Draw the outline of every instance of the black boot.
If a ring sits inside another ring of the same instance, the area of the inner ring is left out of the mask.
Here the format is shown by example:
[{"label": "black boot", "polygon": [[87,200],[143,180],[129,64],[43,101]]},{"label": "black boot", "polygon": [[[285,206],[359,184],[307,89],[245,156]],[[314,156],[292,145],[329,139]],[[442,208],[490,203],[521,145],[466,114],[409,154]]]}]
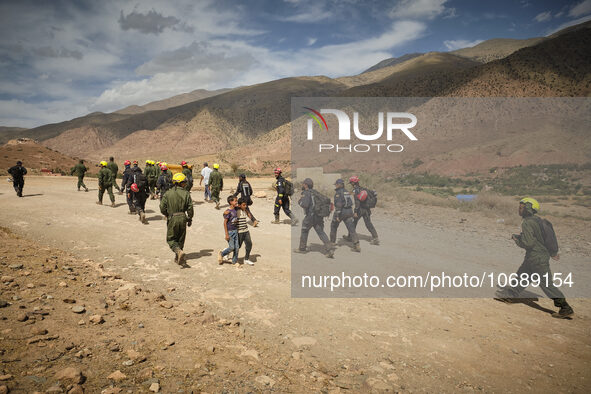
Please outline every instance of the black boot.
[{"label": "black boot", "polygon": [[565,299],[554,299],[555,306],[556,306],[560,307],[559,311],[552,314],[552,317],[562,319],[569,319],[573,317],[574,316],[574,312],[571,306],[567,303]]}]

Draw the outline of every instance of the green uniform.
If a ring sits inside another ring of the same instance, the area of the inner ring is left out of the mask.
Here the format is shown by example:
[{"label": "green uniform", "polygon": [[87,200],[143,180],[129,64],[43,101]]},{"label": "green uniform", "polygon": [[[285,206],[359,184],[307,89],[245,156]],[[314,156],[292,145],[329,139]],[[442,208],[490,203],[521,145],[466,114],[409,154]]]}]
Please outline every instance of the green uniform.
[{"label": "green uniform", "polygon": [[116,189],[120,192],[121,190],[116,181],[118,172],[118,165],[113,161],[109,161],[107,165],[107,168],[112,172],[113,176],[113,184]]},{"label": "green uniform", "polygon": [[87,168],[84,164],[80,163],[78,163],[73,167],[71,171],[71,175],[76,175],[78,178],[77,188],[79,191],[81,186],[82,187],[87,190],[88,190],[86,186],[83,181],[85,174],[86,171],[87,173]]},{"label": "green uniform", "polygon": [[187,168],[183,168],[182,173],[186,176],[187,182],[185,188],[188,191],[192,190],[193,182],[192,170],[186,167]]},{"label": "green uniform", "polygon": [[212,195],[212,199],[215,203],[219,203],[220,197],[220,192],[223,187],[223,177],[221,173],[220,173],[218,169],[213,169],[210,175],[209,184]]},{"label": "green uniform", "polygon": [[150,192],[150,193],[153,197],[155,194],[155,190],[158,177],[158,172],[157,168],[150,164],[151,165],[146,165],[144,172],[144,176],[145,175],[147,179]]},{"label": "green uniform", "polygon": [[[526,213],[522,222],[522,233],[516,237],[515,242],[517,246],[526,250],[524,261],[517,271],[517,276],[520,278],[522,274],[531,275],[535,273],[540,275],[540,278],[544,278],[547,274],[549,279],[547,284],[545,279],[540,280],[540,287],[545,294],[554,301],[555,306],[560,307],[568,305],[563,294],[553,283],[553,276],[551,272],[549,262],[550,256],[544,245],[541,228],[537,218],[531,209],[526,208]],[[525,288],[521,286],[517,286],[510,289],[514,296],[518,296],[520,292]]]},{"label": "green uniform", "polygon": [[112,188],[114,181],[114,179],[112,171],[106,167],[102,167],[98,174],[98,182],[99,188],[98,195],[98,199],[102,204],[103,193],[104,195],[105,189],[108,193],[111,201],[113,204],[115,200],[113,193]]},{"label": "green uniform", "polygon": [[194,214],[193,207],[193,203],[191,198],[189,192],[175,184],[173,188],[167,191],[162,198],[160,204],[160,210],[163,215],[167,217],[167,242],[172,250],[175,252],[179,249],[183,250],[185,241],[187,223],[191,221]]}]

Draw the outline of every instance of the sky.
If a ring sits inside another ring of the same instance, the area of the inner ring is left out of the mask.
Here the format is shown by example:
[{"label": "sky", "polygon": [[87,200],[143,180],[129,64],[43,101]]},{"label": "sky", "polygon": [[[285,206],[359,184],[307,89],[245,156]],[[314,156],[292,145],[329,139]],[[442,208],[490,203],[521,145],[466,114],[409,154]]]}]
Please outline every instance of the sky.
[{"label": "sky", "polygon": [[198,89],[214,90],[254,84],[291,76],[320,75],[335,77],[357,74],[385,59],[415,52],[448,51],[470,46],[491,38],[528,38],[548,35],[562,28],[591,19],[591,0],[564,1],[508,0],[483,1],[465,0],[182,0],[159,1],[95,0],[10,1],[0,0],[0,126],[34,127],[67,120],[94,112],[111,112],[133,104],[139,105]]}]

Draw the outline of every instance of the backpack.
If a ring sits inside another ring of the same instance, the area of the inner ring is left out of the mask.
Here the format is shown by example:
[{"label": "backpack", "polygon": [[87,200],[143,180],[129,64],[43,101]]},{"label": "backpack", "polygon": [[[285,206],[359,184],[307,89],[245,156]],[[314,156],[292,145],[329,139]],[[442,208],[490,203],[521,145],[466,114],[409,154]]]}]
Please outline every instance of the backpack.
[{"label": "backpack", "polygon": [[541,218],[536,216],[542,235],[543,240],[543,244],[551,256],[556,256],[559,249],[556,235],[551,222],[546,219]]},{"label": "backpack", "polygon": [[289,181],[286,179],[284,179],[284,186],[285,194],[288,196],[292,196],[294,192],[294,188],[293,183]]},{"label": "backpack", "polygon": [[331,199],[325,196],[315,189],[311,189],[312,197],[314,205],[313,206],[313,211],[315,215],[322,217],[328,217],[331,212]]},{"label": "backpack", "polygon": [[367,197],[365,201],[363,201],[364,206],[367,208],[375,208],[377,204],[377,202],[378,196],[376,191],[364,188],[364,189],[367,193]]},{"label": "backpack", "polygon": [[136,183],[140,191],[142,191],[145,189],[146,189],[147,184],[147,180],[146,176],[140,173],[138,174],[134,174],[134,183]]},{"label": "backpack", "polygon": [[346,191],[343,193],[345,200],[345,206],[342,208],[347,209],[351,208],[354,206],[353,199],[351,195],[348,191]]}]

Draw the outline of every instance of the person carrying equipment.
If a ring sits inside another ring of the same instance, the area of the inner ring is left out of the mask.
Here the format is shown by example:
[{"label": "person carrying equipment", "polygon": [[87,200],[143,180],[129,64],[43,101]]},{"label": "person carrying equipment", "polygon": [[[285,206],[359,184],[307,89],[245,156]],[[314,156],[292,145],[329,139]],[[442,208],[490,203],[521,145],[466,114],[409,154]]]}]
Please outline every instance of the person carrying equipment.
[{"label": "person carrying equipment", "polygon": [[160,210],[163,215],[167,217],[167,231],[166,240],[171,249],[175,254],[175,262],[183,267],[187,266],[185,253],[183,252],[186,235],[186,228],[192,226],[192,219],[194,215],[193,203],[189,193],[186,189],[186,179],[185,175],[181,173],[176,173],[173,178],[173,187],[165,192],[162,197],[160,203]]},{"label": "person carrying equipment", "polygon": [[76,175],[78,179],[77,186],[77,190],[80,191],[80,187],[83,187],[85,190],[85,192],[88,192],[89,190],[84,183],[83,179],[88,169],[87,168],[84,164],[84,160],[80,159],[78,164],[75,165],[71,170],[70,176],[71,175]]},{"label": "person carrying equipment", "polygon": [[129,191],[130,195],[129,198],[131,201],[135,211],[139,214],[139,220],[144,224],[149,224],[145,217],[145,207],[146,201],[150,193],[146,176],[145,176],[138,167],[133,173],[128,182],[125,186]]},{"label": "person carrying equipment", "polygon": [[[516,245],[526,251],[524,260],[517,272],[517,277],[521,279],[524,274],[530,280],[533,274],[537,274],[541,278],[548,277],[549,281],[541,280],[539,286],[546,295],[553,300],[556,307],[560,308],[558,312],[553,313],[551,317],[563,319],[572,318],[574,312],[571,306],[567,302],[563,294],[554,284],[552,279],[553,277],[549,264],[550,257],[555,260],[559,260],[559,256],[557,250],[550,254],[546,244],[544,230],[542,226],[542,220],[536,215],[540,208],[539,202],[532,198],[527,197],[520,200],[518,212],[522,219],[522,231],[520,235],[513,234],[512,238]],[[506,302],[511,302],[525,289],[519,280],[516,286],[507,287],[501,290],[497,291],[496,295],[498,300]]]},{"label": "person carrying equipment", "polygon": [[116,179],[117,181],[118,169],[118,165],[114,162],[114,157],[110,157],[108,162],[107,167],[113,174],[113,184],[114,186],[121,195],[122,192],[121,188],[117,185]]},{"label": "person carrying equipment", "polygon": [[186,181],[187,179],[186,185],[187,191],[189,191],[190,192],[193,186],[193,179],[192,170],[188,168],[188,164],[185,160],[181,162],[182,169],[182,173],[186,176]]},{"label": "person carrying equipment", "polygon": [[8,169],[8,173],[11,175],[14,189],[18,197],[23,197],[22,193],[24,186],[24,177],[27,173],[26,168],[22,166],[22,161],[17,161],[16,165]]},{"label": "person carrying equipment", "polygon": [[307,253],[307,242],[309,233],[312,228],[315,230],[318,236],[325,246],[325,256],[331,259],[334,255],[334,245],[330,241],[324,230],[324,218],[330,215],[330,199],[319,192],[313,189],[313,179],[305,178],[302,184],[302,193],[298,203],[303,209],[305,215],[302,224],[300,240],[298,249],[294,250],[295,253]]},{"label": "person carrying equipment", "polygon": [[97,205],[102,205],[102,201],[105,190],[108,192],[111,203],[111,207],[115,207],[115,200],[112,189],[113,183],[114,182],[113,177],[112,171],[107,168],[107,161],[101,161],[100,164],[101,168],[98,174],[98,184],[99,188]]},{"label": "person carrying equipment", "polygon": [[250,184],[246,179],[246,174],[239,174],[239,182],[237,186],[236,190],[233,196],[236,197],[240,194],[241,196],[247,204],[246,210],[245,211],[248,217],[253,223],[253,227],[258,227],[259,222],[254,216],[251,211],[249,207],[253,204],[252,198],[253,190]]},{"label": "person carrying equipment", "polygon": [[210,175],[209,183],[211,192],[211,198],[216,204],[215,208],[220,210],[220,193],[223,189],[223,175],[219,171],[220,165],[217,163],[213,163],[213,170]]},{"label": "person carrying equipment", "polygon": [[161,199],[166,192],[173,187],[173,178],[172,174],[168,170],[167,164],[162,164],[160,168],[161,170],[161,174],[158,179],[156,187]]},{"label": "person carrying equipment", "polygon": [[294,214],[290,211],[290,197],[293,193],[293,184],[285,179],[282,175],[282,171],[281,168],[275,168],[274,173],[276,180],[274,184],[274,188],[276,189],[277,193],[274,206],[274,214],[275,220],[270,223],[275,224],[280,224],[280,218],[279,214],[282,207],[284,212],[291,220],[291,225],[293,226],[297,225],[298,221]]},{"label": "person carrying equipment", "polygon": [[129,209],[129,214],[135,214],[135,209],[130,198],[130,190],[127,189],[126,186],[129,180],[133,175],[133,170],[131,167],[131,163],[128,159],[124,163],[125,169],[123,172],[123,174],[121,186],[121,190],[126,193],[126,198]]},{"label": "person carrying equipment", "polygon": [[[371,220],[371,209],[376,207],[377,201],[377,195],[374,191],[364,188],[359,185],[359,179],[356,175],[349,178],[349,182],[353,188],[353,194],[355,198],[354,219],[354,226],[355,230],[360,218],[363,218],[366,227],[372,236],[370,243],[374,245],[379,245],[379,239],[378,234]],[[346,241],[348,240],[345,236]]]},{"label": "person carrying equipment", "polygon": [[337,231],[341,222],[344,222],[348,232],[348,237],[345,239],[353,243],[353,250],[357,252],[361,251],[360,245],[357,233],[356,234],[354,223],[354,214],[353,210],[354,204],[353,199],[349,192],[345,188],[343,179],[338,179],[335,183],[335,188],[334,205],[335,209],[331,223],[330,240],[333,244],[336,242]]}]

